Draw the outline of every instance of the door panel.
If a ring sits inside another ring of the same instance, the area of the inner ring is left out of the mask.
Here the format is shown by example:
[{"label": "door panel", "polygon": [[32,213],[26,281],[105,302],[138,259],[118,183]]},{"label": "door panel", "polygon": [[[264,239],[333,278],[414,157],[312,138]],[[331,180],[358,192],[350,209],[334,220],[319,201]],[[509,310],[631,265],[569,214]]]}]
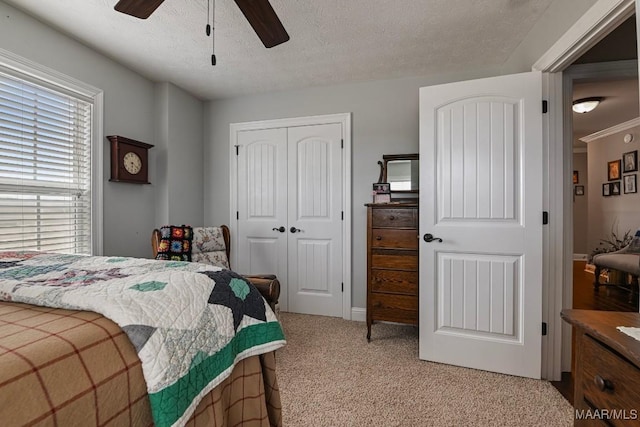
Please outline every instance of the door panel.
[{"label": "door panel", "polygon": [[538,72],[421,88],[420,95],[420,232],[433,234],[444,241],[420,242],[420,355],[422,359],[523,376],[540,378],[541,344],[542,236],[542,158],[541,77]]},{"label": "door panel", "polygon": [[273,228],[287,227],[287,154],[287,129],[275,129],[243,131],[238,133],[237,142],[239,146],[238,153],[238,258],[231,267],[242,274],[276,274],[281,284],[281,294],[279,303],[282,310],[287,311],[287,231],[281,233]]},{"label": "door panel", "polygon": [[[342,154],[341,146],[342,125],[333,124],[293,127],[288,129],[288,154],[289,164],[288,187],[289,311],[311,314],[342,316]],[[291,232],[292,227],[300,231]]]},{"label": "door panel", "polygon": [[482,257],[465,255],[439,253],[438,266],[442,272],[437,290],[440,300],[437,304],[440,308],[437,329],[455,334],[480,337],[487,339],[497,338],[501,341],[508,337],[518,340],[519,322],[515,306],[521,293],[519,275],[520,258],[495,255]]},{"label": "door panel", "polygon": [[298,284],[297,288],[299,292],[303,292],[308,294],[313,293],[324,296],[330,294],[331,290],[329,279],[329,271],[327,268],[331,251],[331,240],[312,240],[297,238],[297,247],[295,251],[298,257]]},{"label": "door panel", "polygon": [[467,99],[442,106],[436,110],[438,127],[443,130],[439,133],[438,146],[441,178],[439,182],[439,193],[443,198],[440,206],[440,220],[515,219],[517,194],[514,185],[519,168],[517,153],[518,136],[514,133],[519,113],[519,101],[515,99],[482,96]]},{"label": "door panel", "polygon": [[277,239],[271,238],[246,237],[247,249],[243,254],[246,259],[246,267],[241,271],[248,271],[252,274],[269,274],[270,271],[275,271],[274,266],[278,267],[278,259],[279,251],[273,249],[278,247],[280,242]]}]

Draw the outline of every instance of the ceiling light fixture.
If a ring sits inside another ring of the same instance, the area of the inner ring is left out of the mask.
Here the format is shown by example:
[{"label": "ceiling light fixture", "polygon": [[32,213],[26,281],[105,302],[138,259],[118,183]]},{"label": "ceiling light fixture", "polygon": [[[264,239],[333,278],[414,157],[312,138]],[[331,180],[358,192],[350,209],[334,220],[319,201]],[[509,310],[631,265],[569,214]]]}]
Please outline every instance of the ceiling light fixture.
[{"label": "ceiling light fixture", "polygon": [[579,113],[587,113],[595,109],[604,98],[602,97],[590,97],[588,98],[584,98],[573,101],[573,105],[572,107],[574,112]]}]

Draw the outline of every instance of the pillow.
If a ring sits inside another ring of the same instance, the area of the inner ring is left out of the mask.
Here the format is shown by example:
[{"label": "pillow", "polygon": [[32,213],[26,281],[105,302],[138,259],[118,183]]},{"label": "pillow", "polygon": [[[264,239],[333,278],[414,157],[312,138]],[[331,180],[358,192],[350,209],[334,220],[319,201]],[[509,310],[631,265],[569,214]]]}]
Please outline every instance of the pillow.
[{"label": "pillow", "polygon": [[183,226],[164,226],[160,228],[160,241],[158,245],[158,251],[155,258],[161,260],[191,261],[191,249],[193,237],[192,226],[181,225]]},{"label": "pillow", "polygon": [[226,269],[230,269],[229,263],[226,252],[226,245],[221,227],[215,226],[213,227],[194,227],[193,230],[192,261],[214,265]]},{"label": "pillow", "polygon": [[222,228],[218,226],[212,227],[197,227],[193,228],[194,241],[193,244],[193,253],[203,252],[226,251],[226,244],[223,235]]}]

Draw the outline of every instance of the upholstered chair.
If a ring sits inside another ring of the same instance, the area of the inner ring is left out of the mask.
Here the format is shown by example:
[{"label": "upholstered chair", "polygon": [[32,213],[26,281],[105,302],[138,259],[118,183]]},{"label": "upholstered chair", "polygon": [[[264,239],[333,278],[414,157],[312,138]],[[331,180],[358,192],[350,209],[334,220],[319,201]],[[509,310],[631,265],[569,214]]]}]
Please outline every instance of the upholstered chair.
[{"label": "upholstered chair", "polygon": [[[224,269],[231,269],[230,256],[230,235],[229,228],[225,225],[220,226],[204,227],[192,227],[193,239],[191,243],[191,261],[214,265]],[[266,274],[264,275],[244,275],[242,276],[255,286],[266,300],[275,312],[280,292],[280,283],[275,275]],[[153,229],[151,241],[154,259],[157,257],[162,238],[160,229]]]}]

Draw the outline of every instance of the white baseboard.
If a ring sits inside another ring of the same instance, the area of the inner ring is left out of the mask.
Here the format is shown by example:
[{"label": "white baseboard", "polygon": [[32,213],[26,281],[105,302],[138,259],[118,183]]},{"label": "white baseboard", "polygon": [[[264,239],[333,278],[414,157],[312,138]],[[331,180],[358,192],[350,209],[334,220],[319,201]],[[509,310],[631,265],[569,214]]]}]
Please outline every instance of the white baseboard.
[{"label": "white baseboard", "polygon": [[366,322],[366,309],[364,308],[356,307],[352,307],[351,312],[351,320],[353,321]]}]

